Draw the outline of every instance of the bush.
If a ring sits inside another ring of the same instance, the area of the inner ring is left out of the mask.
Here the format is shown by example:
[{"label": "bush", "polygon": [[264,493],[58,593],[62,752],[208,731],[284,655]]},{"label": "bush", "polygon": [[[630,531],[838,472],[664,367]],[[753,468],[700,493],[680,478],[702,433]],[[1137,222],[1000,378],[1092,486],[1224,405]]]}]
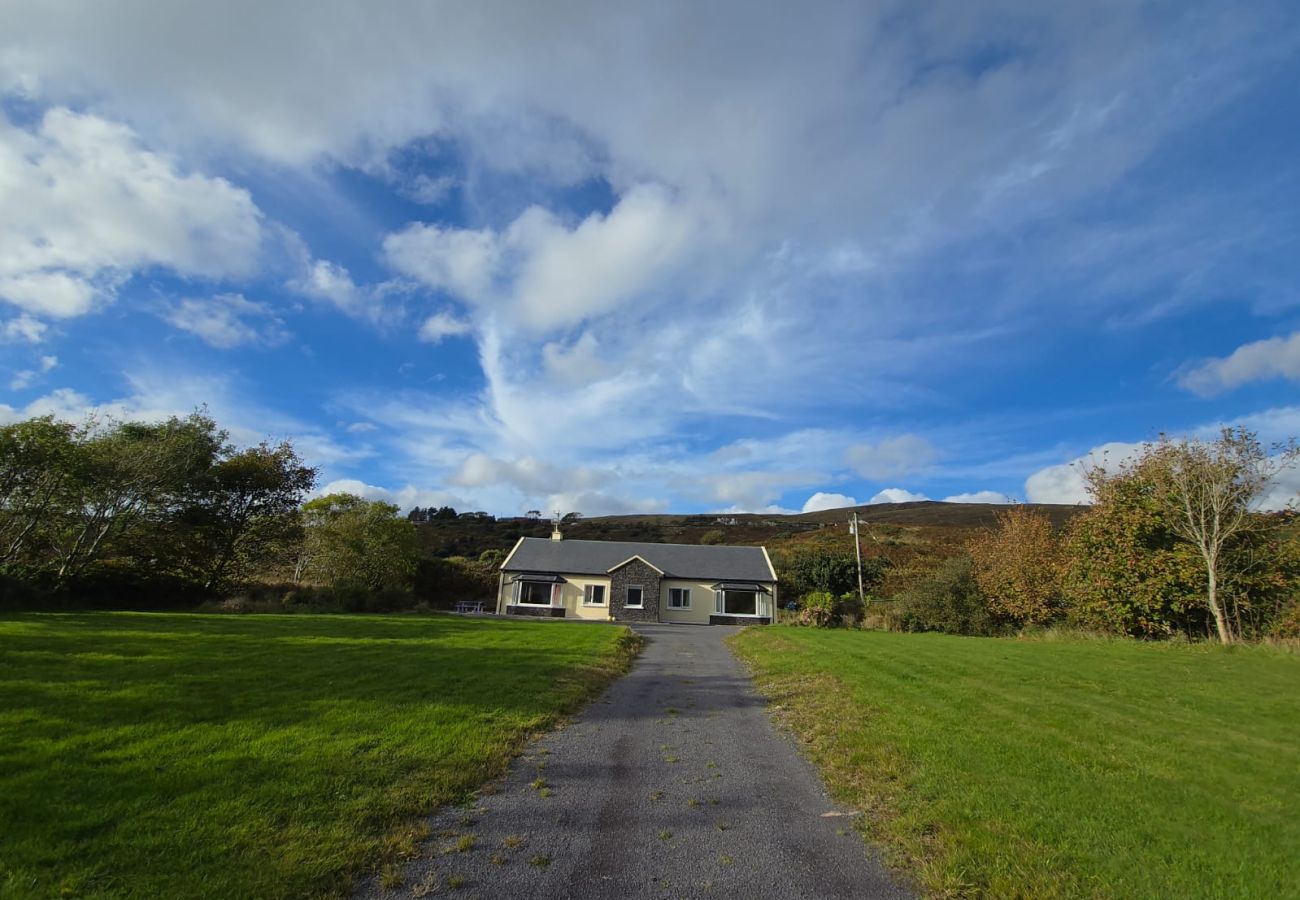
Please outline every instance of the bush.
[{"label": "bush", "polygon": [[1022,507],[1014,506],[997,513],[997,527],[974,538],[966,547],[974,562],[974,577],[997,615],[1018,625],[1042,625],[1060,618],[1063,604],[1062,589],[1064,563],[1061,545],[1046,514]]},{"label": "bush", "polygon": [[699,539],[699,543],[703,545],[720,545],[726,543],[726,534],[720,529],[711,529],[704,532]]},{"label": "bush", "polygon": [[793,619],[792,624],[816,627],[856,626],[863,620],[863,605],[856,593],[846,593],[837,599],[831,593],[824,591],[818,591],[807,594],[795,607],[799,614]]},{"label": "bush", "polygon": [[796,620],[797,624],[815,627],[830,627],[837,623],[837,602],[831,593],[823,591],[816,591],[808,594],[802,599],[798,616]]},{"label": "bush", "polygon": [[1001,629],[975,579],[972,559],[967,556],[957,556],[944,561],[935,572],[923,579],[899,597],[898,623],[901,630],[913,632],[932,631],[965,635],[988,636],[998,633]]},{"label": "bush", "polygon": [[1300,639],[1300,599],[1292,603],[1289,608],[1283,611],[1274,621],[1269,632],[1269,637],[1277,639]]}]

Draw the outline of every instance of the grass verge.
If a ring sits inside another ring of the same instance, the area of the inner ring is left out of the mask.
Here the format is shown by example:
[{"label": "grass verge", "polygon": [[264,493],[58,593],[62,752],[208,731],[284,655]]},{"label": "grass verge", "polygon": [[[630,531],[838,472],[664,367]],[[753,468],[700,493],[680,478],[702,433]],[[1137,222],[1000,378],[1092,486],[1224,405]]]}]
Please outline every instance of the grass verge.
[{"label": "grass verge", "polygon": [[1278,897],[1300,886],[1300,706],[1300,657],[1273,649],[1078,640],[1040,642],[774,627],[745,630],[732,643],[778,711],[801,740],[838,800],[859,806],[867,836],[886,847],[890,860],[935,896],[1060,897]]},{"label": "grass verge", "polygon": [[355,874],[412,851],[423,836],[420,815],[461,799],[502,770],[529,735],[552,726],[626,669],[639,644],[629,629],[435,617],[90,613],[0,615],[0,896],[277,897],[342,894]]}]

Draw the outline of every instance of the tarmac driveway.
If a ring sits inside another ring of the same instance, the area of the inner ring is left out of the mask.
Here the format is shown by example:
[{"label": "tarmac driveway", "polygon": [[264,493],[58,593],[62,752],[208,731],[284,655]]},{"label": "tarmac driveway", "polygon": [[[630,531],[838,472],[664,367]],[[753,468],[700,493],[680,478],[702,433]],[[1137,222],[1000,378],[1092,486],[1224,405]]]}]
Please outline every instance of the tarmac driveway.
[{"label": "tarmac driveway", "polygon": [[[675,897],[814,898],[909,897],[870,855],[848,818],[830,802],[814,770],[770,722],[744,671],[722,641],[736,629],[720,626],[639,625],[648,645],[632,670],[567,727],[532,744],[476,809],[446,809],[431,819],[433,836],[420,857],[407,864],[401,885],[384,890],[375,879],[361,886],[360,897],[460,896],[534,898],[658,898]],[[556,623],[555,627],[602,627]]]}]

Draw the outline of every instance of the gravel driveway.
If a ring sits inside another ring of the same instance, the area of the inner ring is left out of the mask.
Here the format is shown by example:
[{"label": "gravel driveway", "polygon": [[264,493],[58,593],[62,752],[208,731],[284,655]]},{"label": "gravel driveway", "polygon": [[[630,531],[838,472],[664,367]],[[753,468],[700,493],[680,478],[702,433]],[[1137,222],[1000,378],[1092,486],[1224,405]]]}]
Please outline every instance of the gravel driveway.
[{"label": "gravel driveway", "polygon": [[[432,818],[433,837],[418,858],[406,864],[401,884],[386,890],[375,879],[361,886],[358,897],[460,896],[534,898],[644,898],[719,897],[770,898],[909,897],[869,854],[848,817],[838,815],[811,766],[799,756],[792,742],[773,728],[744,671],[722,641],[736,629],[719,626],[639,625],[648,645],[632,670],[567,727],[535,742],[474,809],[447,809]],[[555,627],[602,627],[556,623]]]}]

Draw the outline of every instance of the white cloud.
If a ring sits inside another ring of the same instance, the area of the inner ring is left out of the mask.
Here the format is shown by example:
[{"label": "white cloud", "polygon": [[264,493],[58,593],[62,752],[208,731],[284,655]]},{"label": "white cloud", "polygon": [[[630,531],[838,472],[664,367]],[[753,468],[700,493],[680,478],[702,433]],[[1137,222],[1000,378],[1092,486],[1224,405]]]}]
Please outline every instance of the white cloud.
[{"label": "white cloud", "polygon": [[423,173],[419,173],[407,183],[402,186],[402,192],[409,198],[418,203],[429,205],[438,205],[445,201],[449,193],[456,186],[456,179],[449,175],[433,177]]},{"label": "white cloud", "polygon": [[490,231],[446,228],[416,223],[387,236],[382,243],[386,259],[393,268],[431,288],[446,291],[467,302],[485,302],[490,298],[502,251],[496,234]]},{"label": "white cloud", "polygon": [[335,263],[325,260],[312,260],[307,262],[304,272],[288,284],[290,288],[308,297],[329,302],[342,311],[355,315],[362,310],[366,304],[362,293],[357,287],[346,268]]},{"label": "white cloud", "polygon": [[340,445],[329,433],[312,423],[249,399],[244,394],[244,386],[236,376],[190,372],[173,365],[162,368],[143,368],[121,375],[126,387],[115,399],[97,400],[75,389],[60,388],[40,397],[20,409],[0,403],[0,421],[13,421],[46,414],[68,421],[81,421],[92,415],[122,421],[155,421],[173,416],[186,416],[203,405],[238,444],[249,445],[265,440],[290,440],[307,463],[329,472],[340,466],[353,465],[371,456],[371,448]]},{"label": "white cloud", "polygon": [[51,392],[36,399],[22,408],[16,408],[6,404],[0,404],[0,423],[10,423],[40,416],[52,416],[58,419],[69,420],[83,419],[94,407],[85,395],[68,388],[61,388]]},{"label": "white cloud", "polygon": [[1117,471],[1122,464],[1136,457],[1143,447],[1141,443],[1110,442],[1099,446],[1085,454],[1066,463],[1043,468],[1029,476],[1025,484],[1025,492],[1028,502],[1035,503],[1082,504],[1090,502],[1084,475],[1086,471],[1096,468],[1111,472]]},{"label": "white cloud", "polygon": [[349,433],[358,434],[374,432],[378,430],[378,426],[370,422],[361,421],[348,424],[345,430]]},{"label": "white cloud", "polygon": [[903,476],[921,470],[932,464],[938,457],[937,451],[928,441],[914,434],[904,434],[882,440],[874,444],[862,443],[851,446],[845,452],[845,462],[863,477],[872,480],[884,480]]},{"label": "white cloud", "polygon": [[692,213],[680,206],[664,188],[643,183],[628,190],[608,214],[593,213],[572,228],[541,206],[529,207],[501,233],[490,230],[452,229],[417,223],[386,237],[384,247],[390,266],[432,288],[448,292],[465,303],[501,307],[538,332],[575,324],[638,298],[670,277],[682,261],[699,227]]},{"label": "white cloud", "polygon": [[[1025,484],[1026,498],[1032,503],[1086,504],[1091,502],[1084,477],[1086,471],[1096,468],[1114,474],[1124,465],[1137,459],[1149,444],[1138,442],[1110,442],[1101,445],[1068,462],[1043,468],[1030,475]],[[1232,420],[1207,423],[1189,430],[1190,437],[1211,441],[1215,440],[1223,427],[1242,427],[1255,432],[1266,447],[1275,442],[1284,442],[1300,433],[1300,407],[1277,407],[1238,417]],[[1284,508],[1294,500],[1300,487],[1300,470],[1292,469],[1282,472],[1260,505],[1262,509],[1274,510]]]},{"label": "white cloud", "polygon": [[25,313],[5,321],[0,327],[0,341],[5,343],[24,342],[34,344],[42,342],[48,329],[46,324]]},{"label": "white cloud", "polygon": [[27,389],[43,375],[53,370],[58,364],[58,357],[51,355],[40,356],[38,368],[18,371],[10,381],[10,388],[15,391]]},{"label": "white cloud", "polygon": [[397,505],[404,514],[417,506],[422,508],[448,506],[464,511],[475,508],[461,497],[453,493],[409,484],[397,489],[393,489],[372,485],[356,478],[337,479],[317,488],[316,496],[345,493],[371,500],[379,500]]},{"label": "white cloud", "polygon": [[924,501],[929,499],[926,495],[909,491],[901,488],[888,488],[880,491],[869,500],[867,504],[898,503]]},{"label": "white cloud", "polygon": [[1182,374],[1178,380],[1181,386],[1201,396],[1211,396],[1231,390],[1249,382],[1280,378],[1300,381],[1300,332],[1296,332],[1287,337],[1276,337],[1243,345],[1225,358],[1206,360]]},{"label": "white cloud", "polygon": [[543,364],[547,373],[554,382],[571,387],[580,386],[609,377],[614,373],[610,349],[602,350],[593,332],[586,331],[574,342],[567,346],[558,342],[547,343],[542,349]]},{"label": "white cloud", "polygon": [[421,326],[419,332],[419,338],[423,341],[436,344],[448,337],[465,335],[471,333],[472,325],[468,321],[458,318],[450,313],[443,311],[430,316]]},{"label": "white cloud", "polygon": [[1000,492],[988,490],[962,493],[944,497],[943,502],[959,503],[1008,504],[1014,502],[1012,498]]},{"label": "white cloud", "polygon": [[819,491],[811,495],[804,504],[801,511],[805,513],[857,506],[857,501],[853,497],[837,493],[828,493]]},{"label": "white cloud", "polygon": [[229,349],[243,345],[260,344],[271,346],[281,343],[289,337],[281,321],[268,306],[247,299],[239,294],[222,294],[207,299],[189,298],[182,300],[165,313],[166,320],[175,327],[193,334],[211,346],[221,349]]},{"label": "white cloud", "polygon": [[469,456],[449,480],[452,484],[465,487],[481,487],[507,483],[531,495],[584,492],[604,485],[611,480],[611,474],[586,467],[566,470],[530,457],[509,460],[495,459],[480,452]]},{"label": "white cloud", "polygon": [[131,129],[99,117],[55,107],[30,130],[14,126],[0,116],[0,224],[0,298],[35,316],[65,319],[86,314],[132,272],[151,266],[163,266],[183,275],[212,277],[248,275],[256,269],[261,239],[260,216],[247,192],[222,179],[183,173],[173,159],[145,148]]}]

